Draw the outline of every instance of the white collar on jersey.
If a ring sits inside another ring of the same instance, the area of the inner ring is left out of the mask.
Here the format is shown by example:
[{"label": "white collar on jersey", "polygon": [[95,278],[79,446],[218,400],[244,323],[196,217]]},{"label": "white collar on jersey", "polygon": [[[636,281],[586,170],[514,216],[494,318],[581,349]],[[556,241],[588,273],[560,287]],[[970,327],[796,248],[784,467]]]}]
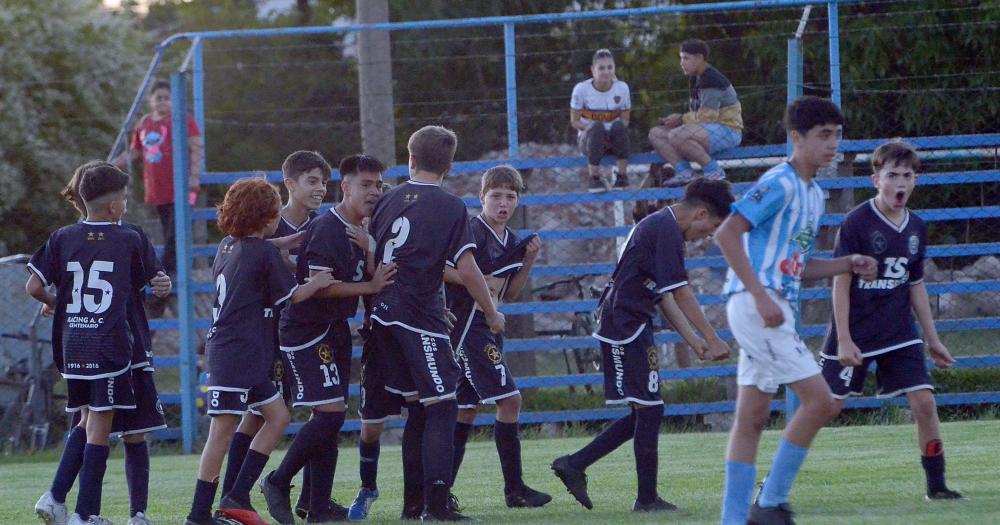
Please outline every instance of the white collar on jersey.
[{"label": "white collar on jersey", "polygon": [[98,226],[101,225],[120,225],[121,223],[120,222],[100,221],[90,221],[84,220],[80,222],[83,224]]},{"label": "white collar on jersey", "polygon": [[350,222],[344,219],[336,210],[336,206],[330,208],[330,212],[342,222],[345,226],[350,227],[354,225],[350,223]]},{"label": "white collar on jersey", "polygon": [[440,184],[434,183],[430,183],[426,182],[416,181],[411,178],[407,180],[407,183],[415,185],[426,186],[431,186],[440,187]]},{"label": "white collar on jersey", "polygon": [[505,225],[503,238],[501,238],[482,216],[482,213],[475,218],[480,220],[501,245],[506,246],[508,238],[508,229]]},{"label": "white collar on jersey", "polygon": [[295,231],[298,232],[302,227],[308,223],[311,217],[307,216],[307,219],[301,224],[297,226],[293,224],[289,221],[282,215],[280,217],[281,221],[285,223]]},{"label": "white collar on jersey", "polygon": [[910,216],[908,208],[904,208],[905,215],[903,221],[898,226],[885,216],[881,210],[880,210],[875,202],[875,198],[869,199],[869,204],[879,218],[898,233],[903,232],[907,226]]}]

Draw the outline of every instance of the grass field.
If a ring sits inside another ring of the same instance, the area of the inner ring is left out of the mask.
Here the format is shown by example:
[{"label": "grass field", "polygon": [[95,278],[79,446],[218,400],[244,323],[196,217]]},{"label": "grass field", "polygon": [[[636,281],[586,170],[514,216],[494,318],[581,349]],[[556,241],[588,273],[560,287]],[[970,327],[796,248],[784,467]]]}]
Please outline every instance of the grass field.
[{"label": "grass field", "polygon": [[[943,428],[950,485],[968,495],[969,501],[929,503],[922,501],[924,482],[914,442],[913,425],[826,428],[816,441],[792,495],[798,523],[889,524],[1000,523],[1000,455],[996,454],[1000,421],[946,423]],[[456,491],[468,514],[486,523],[578,524],[582,519],[592,523],[710,523],[717,519],[723,476],[722,461],[726,436],[720,433],[685,433],[660,435],[660,495],[684,509],[680,513],[668,515],[635,515],[629,512],[636,489],[631,445],[623,447],[587,470],[595,509],[589,512],[576,503],[547,468],[552,459],[584,445],[586,438],[528,440],[523,443],[525,478],[532,487],[552,493],[554,501],[542,509],[513,511],[503,507],[502,484],[495,449],[490,440],[470,443]],[[198,456],[157,455],[153,457],[149,516],[159,525],[183,523],[192,495]],[[56,461],[4,458],[0,471],[3,488],[0,497],[0,524],[38,524],[31,508],[39,495],[48,488]],[[401,502],[400,447],[383,447],[379,480],[382,497],[373,507],[372,523],[394,522],[398,518]],[[110,459],[104,493],[104,515],[119,525],[126,523],[128,502],[120,450]],[[358,485],[356,448],[346,446],[341,452],[335,488],[335,499],[346,504],[352,500]],[[778,431],[767,431],[762,447],[762,464],[757,477],[765,473],[779,437]],[[254,493],[256,507],[264,509],[259,493]],[[269,466],[275,466],[283,451],[275,454]]]}]

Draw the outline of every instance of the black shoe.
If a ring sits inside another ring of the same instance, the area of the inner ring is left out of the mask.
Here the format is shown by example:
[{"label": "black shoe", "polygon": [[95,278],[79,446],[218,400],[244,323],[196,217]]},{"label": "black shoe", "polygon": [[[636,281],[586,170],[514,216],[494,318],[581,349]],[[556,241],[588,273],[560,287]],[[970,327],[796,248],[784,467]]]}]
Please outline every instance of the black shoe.
[{"label": "black shoe", "polygon": [[343,522],[348,521],[348,510],[344,507],[331,500],[328,504],[327,508],[320,512],[309,511],[305,520],[308,523],[324,523]]},{"label": "black shoe", "polygon": [[580,504],[589,510],[593,509],[593,505],[587,492],[587,479],[583,470],[580,470],[572,466],[569,461],[569,456],[563,456],[558,458],[551,464],[551,468],[557,477],[561,480],[568,490]]},{"label": "black shoe", "polygon": [[428,507],[424,511],[419,518],[423,522],[456,522],[463,521],[467,522],[476,521],[472,518],[446,508],[435,511]]},{"label": "black shoe", "polygon": [[301,519],[306,519],[308,512],[308,507],[306,503],[301,501],[296,503],[296,506],[294,510],[295,515]]},{"label": "black shoe", "polygon": [[746,525],[795,525],[792,518],[793,514],[789,503],[782,503],[775,507],[762,507],[755,501],[751,507]]},{"label": "black shoe", "polygon": [[627,173],[623,173],[615,169],[613,178],[614,178],[613,186],[616,188],[627,188],[629,184],[628,183],[628,178]]},{"label": "black shoe", "polygon": [[449,491],[447,497],[446,508],[450,511],[457,513],[463,510],[459,500],[455,494]]},{"label": "black shoe", "polygon": [[533,489],[525,485],[521,489],[505,494],[506,506],[510,508],[531,508],[542,507],[553,499],[550,495]]},{"label": "black shoe", "polygon": [[673,511],[677,511],[678,507],[675,505],[666,501],[659,497],[658,497],[653,502],[646,504],[642,504],[637,499],[634,503],[632,510],[634,512],[650,512]]},{"label": "black shoe", "polygon": [[932,492],[928,492],[925,496],[925,501],[952,500],[966,500],[967,498],[959,492],[944,487],[943,489]]},{"label": "black shoe", "polygon": [[609,187],[603,176],[600,175],[590,176],[590,183],[589,181],[588,191],[592,193],[598,193],[608,191]]},{"label": "black shoe", "polygon": [[290,494],[291,486],[282,486],[272,483],[270,479],[274,472],[274,470],[267,475],[261,478],[259,482],[260,488],[265,500],[269,514],[282,525],[294,525],[295,519],[291,509]]},{"label": "black shoe", "polygon": [[423,506],[422,502],[419,506],[415,505],[408,506],[404,506],[400,516],[400,520],[406,521],[417,520],[421,520],[423,512]]}]

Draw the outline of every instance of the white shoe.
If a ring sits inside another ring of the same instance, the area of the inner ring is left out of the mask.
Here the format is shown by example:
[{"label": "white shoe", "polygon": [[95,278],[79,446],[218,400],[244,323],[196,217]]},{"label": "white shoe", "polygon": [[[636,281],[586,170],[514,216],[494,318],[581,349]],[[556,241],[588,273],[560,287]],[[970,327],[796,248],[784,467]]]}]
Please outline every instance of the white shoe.
[{"label": "white shoe", "polygon": [[68,512],[65,503],[56,502],[50,492],[46,492],[39,499],[34,508],[36,515],[47,525],[67,525],[68,517]]},{"label": "white shoe", "polygon": [[127,525],[152,525],[152,523],[146,516],[143,512],[137,512],[135,516],[131,517],[127,523]]},{"label": "white shoe", "polygon": [[69,520],[68,525],[113,525],[111,521],[98,515],[93,515],[89,517],[89,519],[84,520],[79,514],[73,513]]}]

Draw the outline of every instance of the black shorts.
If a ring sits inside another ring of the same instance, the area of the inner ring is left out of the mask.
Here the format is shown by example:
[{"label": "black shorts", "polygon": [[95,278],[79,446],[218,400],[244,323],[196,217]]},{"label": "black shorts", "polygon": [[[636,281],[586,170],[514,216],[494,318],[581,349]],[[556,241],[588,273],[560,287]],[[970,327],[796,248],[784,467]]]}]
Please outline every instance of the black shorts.
[{"label": "black shorts", "polygon": [[925,389],[933,389],[930,375],[927,368],[923,350],[923,342],[881,354],[863,358],[862,366],[850,367],[843,367],[835,357],[821,354],[819,363],[822,369],[822,373],[829,386],[834,398],[844,399],[852,395],[861,396],[870,364],[874,361],[876,365],[877,397],[882,398],[894,397],[908,392]]},{"label": "black shorts", "polygon": [[136,408],[136,397],[132,384],[132,375],[130,370],[115,376],[88,380],[80,379],[67,379],[67,412],[76,412],[84,408],[94,411],[127,410],[132,410]]},{"label": "black shorts", "polygon": [[152,370],[135,369],[131,370],[131,378],[136,404],[136,408],[132,410],[116,410],[113,417],[112,430],[113,434],[131,435],[142,434],[167,427],[164,417],[164,413],[155,384]]},{"label": "black shorts", "polygon": [[482,313],[476,311],[470,325],[456,349],[456,356],[463,373],[459,380],[457,390],[457,399],[459,408],[475,408],[479,404],[492,404],[499,400],[519,394],[517,387],[504,358],[502,335],[491,332]]},{"label": "black shorts", "polygon": [[379,349],[377,363],[382,370],[387,371],[384,388],[390,392],[404,397],[417,396],[421,402],[427,402],[454,398],[461,371],[454,357],[449,338],[416,332],[396,325],[386,326],[376,322],[371,330]]},{"label": "black shorts", "polygon": [[[287,373],[283,354],[280,350],[276,352],[268,377],[274,385],[276,390],[283,398],[287,406],[291,406],[291,395],[292,391],[289,374]],[[250,409],[251,413],[256,416],[261,416],[261,413],[255,409]]]},{"label": "black shorts", "polygon": [[326,335],[310,346],[292,351],[284,351],[285,371],[290,378],[291,400],[293,407],[309,407],[347,401],[352,349],[350,327],[345,321],[332,324]]},{"label": "black shorts", "polygon": [[207,412],[210,416],[223,415],[242,415],[249,410],[273,402],[281,397],[271,380],[266,380],[248,389],[231,387],[213,386],[208,386],[208,408]]},{"label": "black shorts", "polygon": [[621,344],[614,344],[604,341],[600,343],[603,358],[604,380],[604,391],[607,404],[634,403],[647,406],[662,405],[663,401],[660,392],[660,384],[657,348],[654,343],[652,330],[647,326],[632,341]]},{"label": "black shorts", "polygon": [[378,365],[379,359],[379,348],[370,332],[364,343],[361,359],[360,393],[359,414],[362,423],[371,424],[382,423],[388,419],[400,415],[403,402],[403,397],[385,390],[385,370]]}]

